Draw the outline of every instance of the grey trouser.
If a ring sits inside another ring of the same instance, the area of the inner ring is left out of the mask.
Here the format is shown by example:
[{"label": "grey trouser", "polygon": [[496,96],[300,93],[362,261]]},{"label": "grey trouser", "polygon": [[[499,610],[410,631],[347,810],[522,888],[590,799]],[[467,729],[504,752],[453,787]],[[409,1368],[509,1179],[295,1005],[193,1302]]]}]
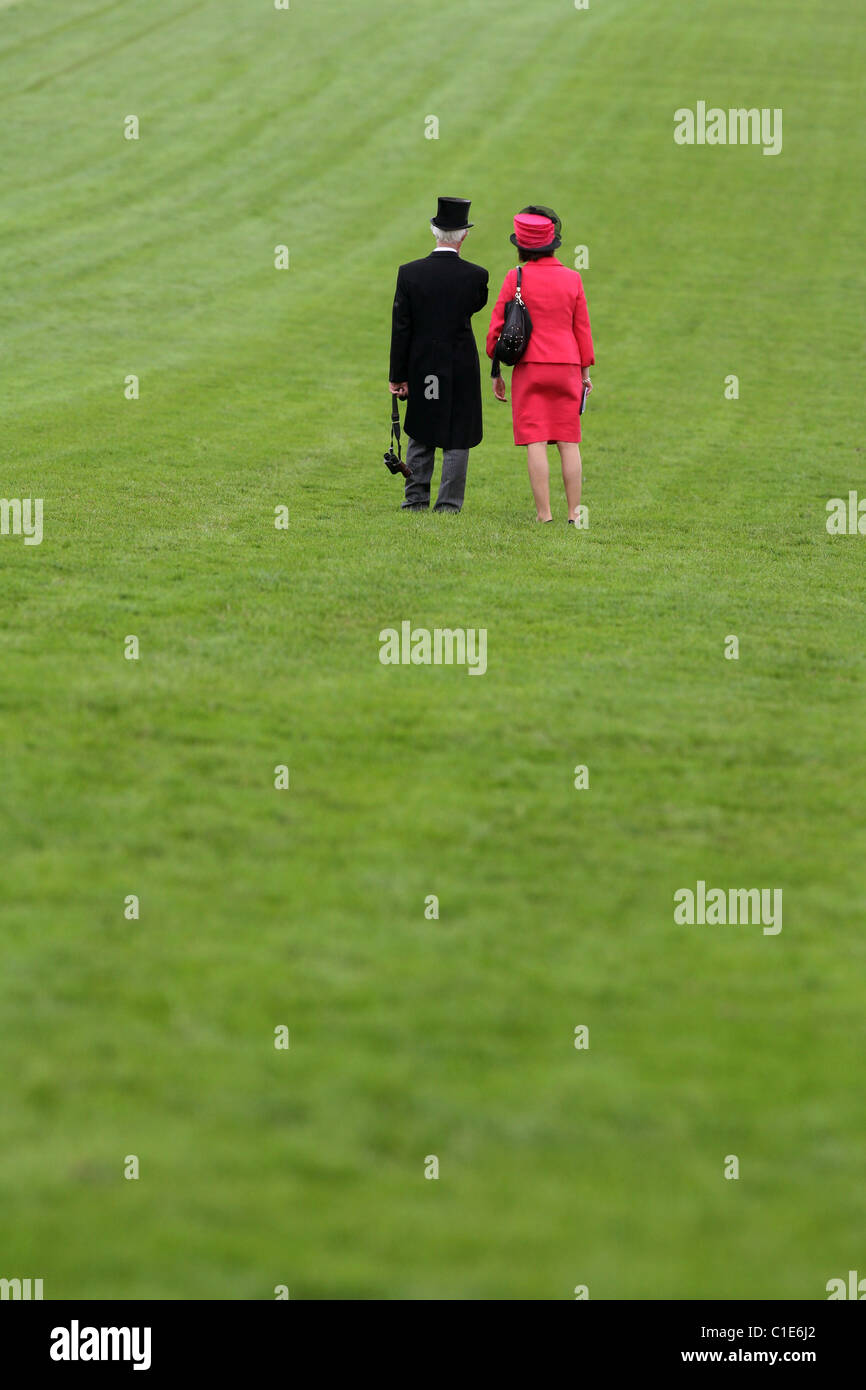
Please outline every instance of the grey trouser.
[{"label": "grey trouser", "polygon": [[[431,482],[435,459],[435,448],[409,439],[406,460],[412,474],[412,479],[406,482],[403,509],[429,509]],[[443,451],[442,469],[439,490],[434,510],[459,512],[463,505],[469,454],[469,450],[447,449]]]}]

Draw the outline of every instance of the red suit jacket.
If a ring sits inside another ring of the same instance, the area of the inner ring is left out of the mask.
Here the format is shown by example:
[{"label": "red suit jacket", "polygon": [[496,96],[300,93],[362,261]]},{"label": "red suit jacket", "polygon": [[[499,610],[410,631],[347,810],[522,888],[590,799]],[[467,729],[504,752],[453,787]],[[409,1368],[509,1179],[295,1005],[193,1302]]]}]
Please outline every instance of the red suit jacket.
[{"label": "red suit jacket", "polygon": [[[564,265],[557,257],[552,256],[524,264],[521,291],[533,324],[529,345],[521,362],[591,365],[595,362],[588,310],[580,274]],[[517,268],[508,271],[493,311],[486,344],[487,354],[492,358],[504,322],[505,306],[516,294]]]}]

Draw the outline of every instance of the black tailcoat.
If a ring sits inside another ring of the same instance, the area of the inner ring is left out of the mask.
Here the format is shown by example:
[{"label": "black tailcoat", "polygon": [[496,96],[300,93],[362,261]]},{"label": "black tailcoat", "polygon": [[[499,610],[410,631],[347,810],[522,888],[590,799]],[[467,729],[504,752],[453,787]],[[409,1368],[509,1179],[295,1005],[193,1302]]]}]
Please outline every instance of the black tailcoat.
[{"label": "black tailcoat", "polygon": [[408,382],[409,392],[405,423],[406,435],[422,444],[451,449],[470,449],[482,440],[482,407],[479,359],[470,318],[486,305],[488,297],[488,270],[465,260],[453,251],[441,250],[399,267],[393,310],[390,368],[391,382]]}]

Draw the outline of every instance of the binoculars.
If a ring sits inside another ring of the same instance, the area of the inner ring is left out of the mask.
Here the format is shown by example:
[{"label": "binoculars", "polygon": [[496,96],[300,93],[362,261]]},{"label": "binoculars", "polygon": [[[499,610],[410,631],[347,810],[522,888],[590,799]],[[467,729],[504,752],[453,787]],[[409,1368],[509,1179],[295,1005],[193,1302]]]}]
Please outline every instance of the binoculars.
[{"label": "binoculars", "polygon": [[[396,395],[391,395],[391,436],[390,445],[384,456],[384,463],[392,474],[402,474],[407,480],[412,478],[412,472],[402,458],[401,435],[401,427],[397,399]],[[396,441],[397,453],[394,452],[394,445]]]},{"label": "binoculars", "polygon": [[384,455],[384,462],[386,466],[392,474],[401,473],[406,479],[410,479],[412,475],[406,463],[394,453],[393,449],[389,448]]}]

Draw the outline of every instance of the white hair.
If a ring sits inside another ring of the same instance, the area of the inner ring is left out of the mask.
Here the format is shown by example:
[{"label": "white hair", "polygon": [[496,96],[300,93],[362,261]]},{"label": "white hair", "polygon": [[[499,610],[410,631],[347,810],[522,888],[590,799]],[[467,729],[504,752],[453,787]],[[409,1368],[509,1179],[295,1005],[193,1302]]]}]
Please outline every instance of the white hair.
[{"label": "white hair", "polygon": [[445,244],[459,246],[465,238],[468,232],[468,228],[459,230],[444,230],[437,227],[435,222],[431,221],[430,226],[432,233],[437,240]]}]

